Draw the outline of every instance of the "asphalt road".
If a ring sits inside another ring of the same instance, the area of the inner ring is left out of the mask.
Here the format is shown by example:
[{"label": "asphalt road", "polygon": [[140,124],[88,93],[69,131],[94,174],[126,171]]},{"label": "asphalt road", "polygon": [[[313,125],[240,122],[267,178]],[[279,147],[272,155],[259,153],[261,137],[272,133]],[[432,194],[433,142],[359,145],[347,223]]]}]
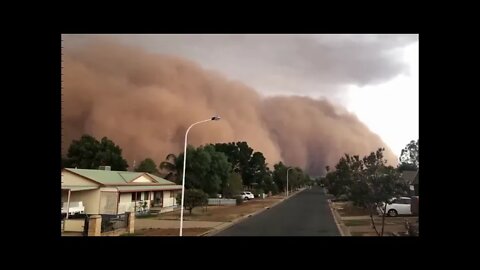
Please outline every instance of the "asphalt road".
[{"label": "asphalt road", "polygon": [[303,191],[296,195],[270,209],[266,210],[261,213],[246,219],[214,235],[215,236],[340,236],[337,226],[329,208],[326,195],[321,187],[316,186],[311,189]]}]

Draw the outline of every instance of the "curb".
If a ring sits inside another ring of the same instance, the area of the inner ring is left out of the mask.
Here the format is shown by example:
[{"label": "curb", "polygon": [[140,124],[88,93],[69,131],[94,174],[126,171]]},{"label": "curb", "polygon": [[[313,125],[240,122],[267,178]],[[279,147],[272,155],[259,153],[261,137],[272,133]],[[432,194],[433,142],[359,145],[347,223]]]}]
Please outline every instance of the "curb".
[{"label": "curb", "polygon": [[244,216],[238,218],[230,222],[226,222],[217,226],[210,230],[204,233],[197,235],[198,236],[213,236],[218,233],[250,217],[252,217],[261,213],[266,210],[270,209],[279,204],[291,198],[307,189],[303,189],[291,195],[287,198],[284,198],[277,202],[269,206],[259,210],[256,212],[248,214]]},{"label": "curb", "polygon": [[338,212],[333,208],[332,203],[330,199],[326,200],[328,201],[329,207],[331,211],[338,229],[342,237],[343,236],[351,236],[351,234],[347,227],[341,220],[341,218]]}]

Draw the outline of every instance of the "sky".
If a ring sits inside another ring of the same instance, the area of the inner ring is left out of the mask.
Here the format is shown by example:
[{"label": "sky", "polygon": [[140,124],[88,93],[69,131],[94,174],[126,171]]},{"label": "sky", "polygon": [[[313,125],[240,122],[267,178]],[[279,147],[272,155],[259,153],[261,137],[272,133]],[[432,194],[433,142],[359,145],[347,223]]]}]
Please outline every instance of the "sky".
[{"label": "sky", "polygon": [[264,96],[287,96],[296,95],[317,98],[325,98],[334,103],[344,106],[348,111],[353,113],[374,132],[378,134],[392,149],[397,156],[409,141],[418,139],[419,102],[418,97],[418,34],[400,35],[363,35],[359,34],[349,35],[257,35],[191,35],[169,34],[167,35],[115,35],[122,43],[142,47],[153,52],[171,54],[181,56],[196,62],[203,67],[222,74],[233,80],[238,80],[253,88]]},{"label": "sky", "polygon": [[[191,137],[192,143],[198,145],[214,141],[247,140],[254,148],[263,151],[271,164],[279,160],[320,173],[326,164],[333,165],[343,153],[365,154],[381,145],[388,145],[387,158],[395,161],[407,143],[418,138],[418,35],[231,35],[169,35],[62,35],[64,51],[64,94],[66,109],[63,113],[66,143],[84,133],[111,137],[123,147],[130,161],[146,155],[161,160],[166,154],[180,151],[181,141],[177,140],[181,131],[199,115],[221,112],[225,123],[212,133],[211,128],[199,128]],[[189,110],[192,114],[171,114],[182,110]],[[162,106],[144,106],[161,100]],[[131,130],[148,130],[148,132],[131,134]],[[286,130],[296,130],[294,138]],[[128,124],[131,129],[117,129]],[[159,121],[164,124],[155,129]]]},{"label": "sky", "polygon": [[396,151],[395,154],[399,155],[402,148],[411,140],[417,140],[419,135],[419,91],[418,84],[419,80],[418,71],[419,60],[418,53],[418,41],[402,48],[401,50],[403,61],[407,62],[409,72],[404,74],[400,74],[388,81],[378,85],[368,85],[361,87],[357,85],[351,85],[348,90],[346,106],[350,112],[355,113],[371,130],[380,135],[389,146]]}]

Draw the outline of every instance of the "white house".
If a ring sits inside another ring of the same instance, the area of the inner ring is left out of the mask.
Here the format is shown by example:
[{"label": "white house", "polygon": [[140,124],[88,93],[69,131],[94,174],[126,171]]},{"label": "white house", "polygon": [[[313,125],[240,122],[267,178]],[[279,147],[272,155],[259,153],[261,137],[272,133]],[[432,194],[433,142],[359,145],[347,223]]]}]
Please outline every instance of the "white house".
[{"label": "white house", "polygon": [[140,172],[116,171],[112,171],[107,168],[103,170],[85,169],[76,169],[66,168],[62,170],[62,203],[75,202],[82,201],[84,206],[86,214],[122,214],[126,212],[139,212],[145,210],[149,210],[163,212],[172,211],[176,206],[176,195],[181,192],[182,186],[166,180],[152,174]]}]

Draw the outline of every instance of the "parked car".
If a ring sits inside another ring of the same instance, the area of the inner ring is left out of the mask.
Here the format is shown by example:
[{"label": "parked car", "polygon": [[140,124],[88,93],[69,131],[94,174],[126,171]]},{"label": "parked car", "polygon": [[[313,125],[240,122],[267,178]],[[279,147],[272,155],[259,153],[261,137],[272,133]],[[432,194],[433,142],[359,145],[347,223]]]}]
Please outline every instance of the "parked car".
[{"label": "parked car", "polygon": [[251,192],[247,191],[243,191],[245,192],[241,192],[240,195],[243,200],[247,200],[254,199],[254,195]]},{"label": "parked car", "polygon": [[[400,215],[410,215],[412,214],[411,209],[411,198],[409,197],[400,197],[398,198],[394,198],[392,199],[387,203],[386,212],[388,216],[393,217]],[[383,211],[385,206],[385,203],[383,203],[377,207],[377,211],[379,215],[383,215]]]}]

